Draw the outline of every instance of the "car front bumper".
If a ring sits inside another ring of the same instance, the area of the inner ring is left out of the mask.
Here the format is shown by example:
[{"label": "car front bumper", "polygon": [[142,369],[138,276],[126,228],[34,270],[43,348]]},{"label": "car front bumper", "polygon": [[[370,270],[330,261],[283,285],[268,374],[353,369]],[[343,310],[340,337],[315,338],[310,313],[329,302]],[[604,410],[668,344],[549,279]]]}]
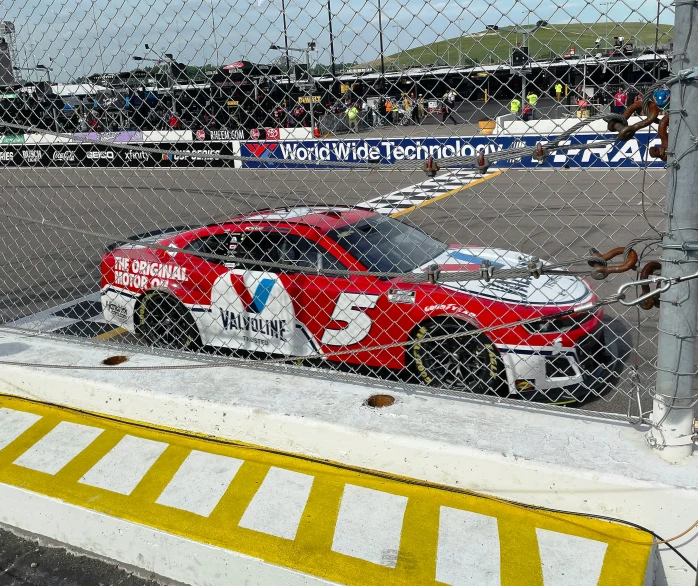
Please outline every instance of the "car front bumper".
[{"label": "car front bumper", "polygon": [[533,348],[520,346],[499,348],[505,366],[510,395],[528,400],[549,403],[561,403],[584,402],[604,394],[617,383],[623,367],[618,337],[607,326],[603,325],[580,339],[574,348]]}]

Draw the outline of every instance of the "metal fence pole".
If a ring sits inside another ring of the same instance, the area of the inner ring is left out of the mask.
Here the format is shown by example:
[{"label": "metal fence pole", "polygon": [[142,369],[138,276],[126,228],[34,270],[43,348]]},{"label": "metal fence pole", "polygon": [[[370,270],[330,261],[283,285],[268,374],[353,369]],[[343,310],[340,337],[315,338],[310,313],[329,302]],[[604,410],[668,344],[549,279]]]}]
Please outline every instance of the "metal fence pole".
[{"label": "metal fence pole", "polygon": [[314,79],[311,72],[310,59],[310,53],[311,49],[309,45],[306,51],[306,60],[308,76],[309,90],[308,89],[311,133],[311,137],[314,137],[315,124],[314,117],[313,97],[314,85]]},{"label": "metal fence pole", "polygon": [[[694,410],[691,406],[696,367],[696,328],[698,309],[698,280],[692,280],[672,287],[662,296],[659,323],[656,391],[653,407],[653,427],[648,434],[648,441],[667,460],[676,462],[692,454],[693,446],[692,442]],[[663,239],[662,276],[674,277],[692,273],[698,268],[698,250],[690,250],[686,243],[698,243],[698,151],[695,147],[696,119],[698,112],[698,85],[694,79],[672,85],[666,208],[666,232]],[[698,65],[698,34],[694,31],[698,25],[698,7],[692,2],[676,2],[674,37],[675,54],[673,64],[673,72]]]}]

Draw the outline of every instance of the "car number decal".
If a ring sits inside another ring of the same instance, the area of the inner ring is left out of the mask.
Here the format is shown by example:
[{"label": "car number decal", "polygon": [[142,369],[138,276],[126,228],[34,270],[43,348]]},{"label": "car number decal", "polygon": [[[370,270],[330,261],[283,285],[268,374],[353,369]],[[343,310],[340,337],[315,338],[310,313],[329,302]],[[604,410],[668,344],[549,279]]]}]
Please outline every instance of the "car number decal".
[{"label": "car number decal", "polygon": [[371,317],[366,314],[363,310],[374,308],[380,296],[360,293],[346,293],[342,292],[339,296],[331,317],[331,321],[343,322],[347,325],[340,329],[326,329],[322,336],[321,342],[326,345],[335,346],[347,346],[361,342],[369,333],[373,322]]}]

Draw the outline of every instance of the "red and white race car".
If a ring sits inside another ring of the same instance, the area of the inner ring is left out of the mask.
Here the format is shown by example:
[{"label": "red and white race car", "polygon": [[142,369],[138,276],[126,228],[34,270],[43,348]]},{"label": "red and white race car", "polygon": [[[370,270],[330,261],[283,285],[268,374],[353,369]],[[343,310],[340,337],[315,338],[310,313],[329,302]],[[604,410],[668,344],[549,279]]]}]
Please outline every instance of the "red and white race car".
[{"label": "red and white race car", "polygon": [[[436,336],[556,313],[597,299],[585,281],[562,272],[533,279],[449,282],[448,273],[478,269],[485,258],[496,267],[525,267],[530,257],[503,249],[445,244],[406,224],[368,210],[339,207],[301,207],[248,213],[218,224],[163,235],[150,239],[166,249],[152,248],[143,240],[112,249],[102,258],[101,298],[105,320],[138,334],[154,345],[179,348],[215,347],[294,357],[325,355],[329,361],[399,370],[429,385],[480,392],[492,391],[557,402],[583,400],[614,382],[621,364],[600,318],[602,310],[500,329],[484,334],[431,341]],[[436,284],[368,275],[334,275],[320,272],[330,270],[407,274],[424,272],[436,263],[441,269]],[[298,271],[274,269],[258,263],[276,263],[300,267]],[[204,258],[200,254],[218,255],[220,259]]]}]

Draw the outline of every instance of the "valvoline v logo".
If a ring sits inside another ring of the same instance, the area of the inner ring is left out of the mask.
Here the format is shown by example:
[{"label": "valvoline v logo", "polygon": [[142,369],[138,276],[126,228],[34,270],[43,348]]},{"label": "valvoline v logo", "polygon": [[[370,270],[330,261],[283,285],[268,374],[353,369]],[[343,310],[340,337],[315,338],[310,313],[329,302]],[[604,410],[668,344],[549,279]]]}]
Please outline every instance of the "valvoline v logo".
[{"label": "valvoline v logo", "polygon": [[263,143],[248,143],[245,145],[252,155],[259,158],[263,159],[270,158],[273,151],[279,146],[278,143],[269,143],[265,142]]},{"label": "valvoline v logo", "polygon": [[252,300],[247,309],[251,313],[256,313],[258,314],[262,312],[268,303],[272,290],[276,282],[276,279],[264,278],[259,281],[252,297]]}]

